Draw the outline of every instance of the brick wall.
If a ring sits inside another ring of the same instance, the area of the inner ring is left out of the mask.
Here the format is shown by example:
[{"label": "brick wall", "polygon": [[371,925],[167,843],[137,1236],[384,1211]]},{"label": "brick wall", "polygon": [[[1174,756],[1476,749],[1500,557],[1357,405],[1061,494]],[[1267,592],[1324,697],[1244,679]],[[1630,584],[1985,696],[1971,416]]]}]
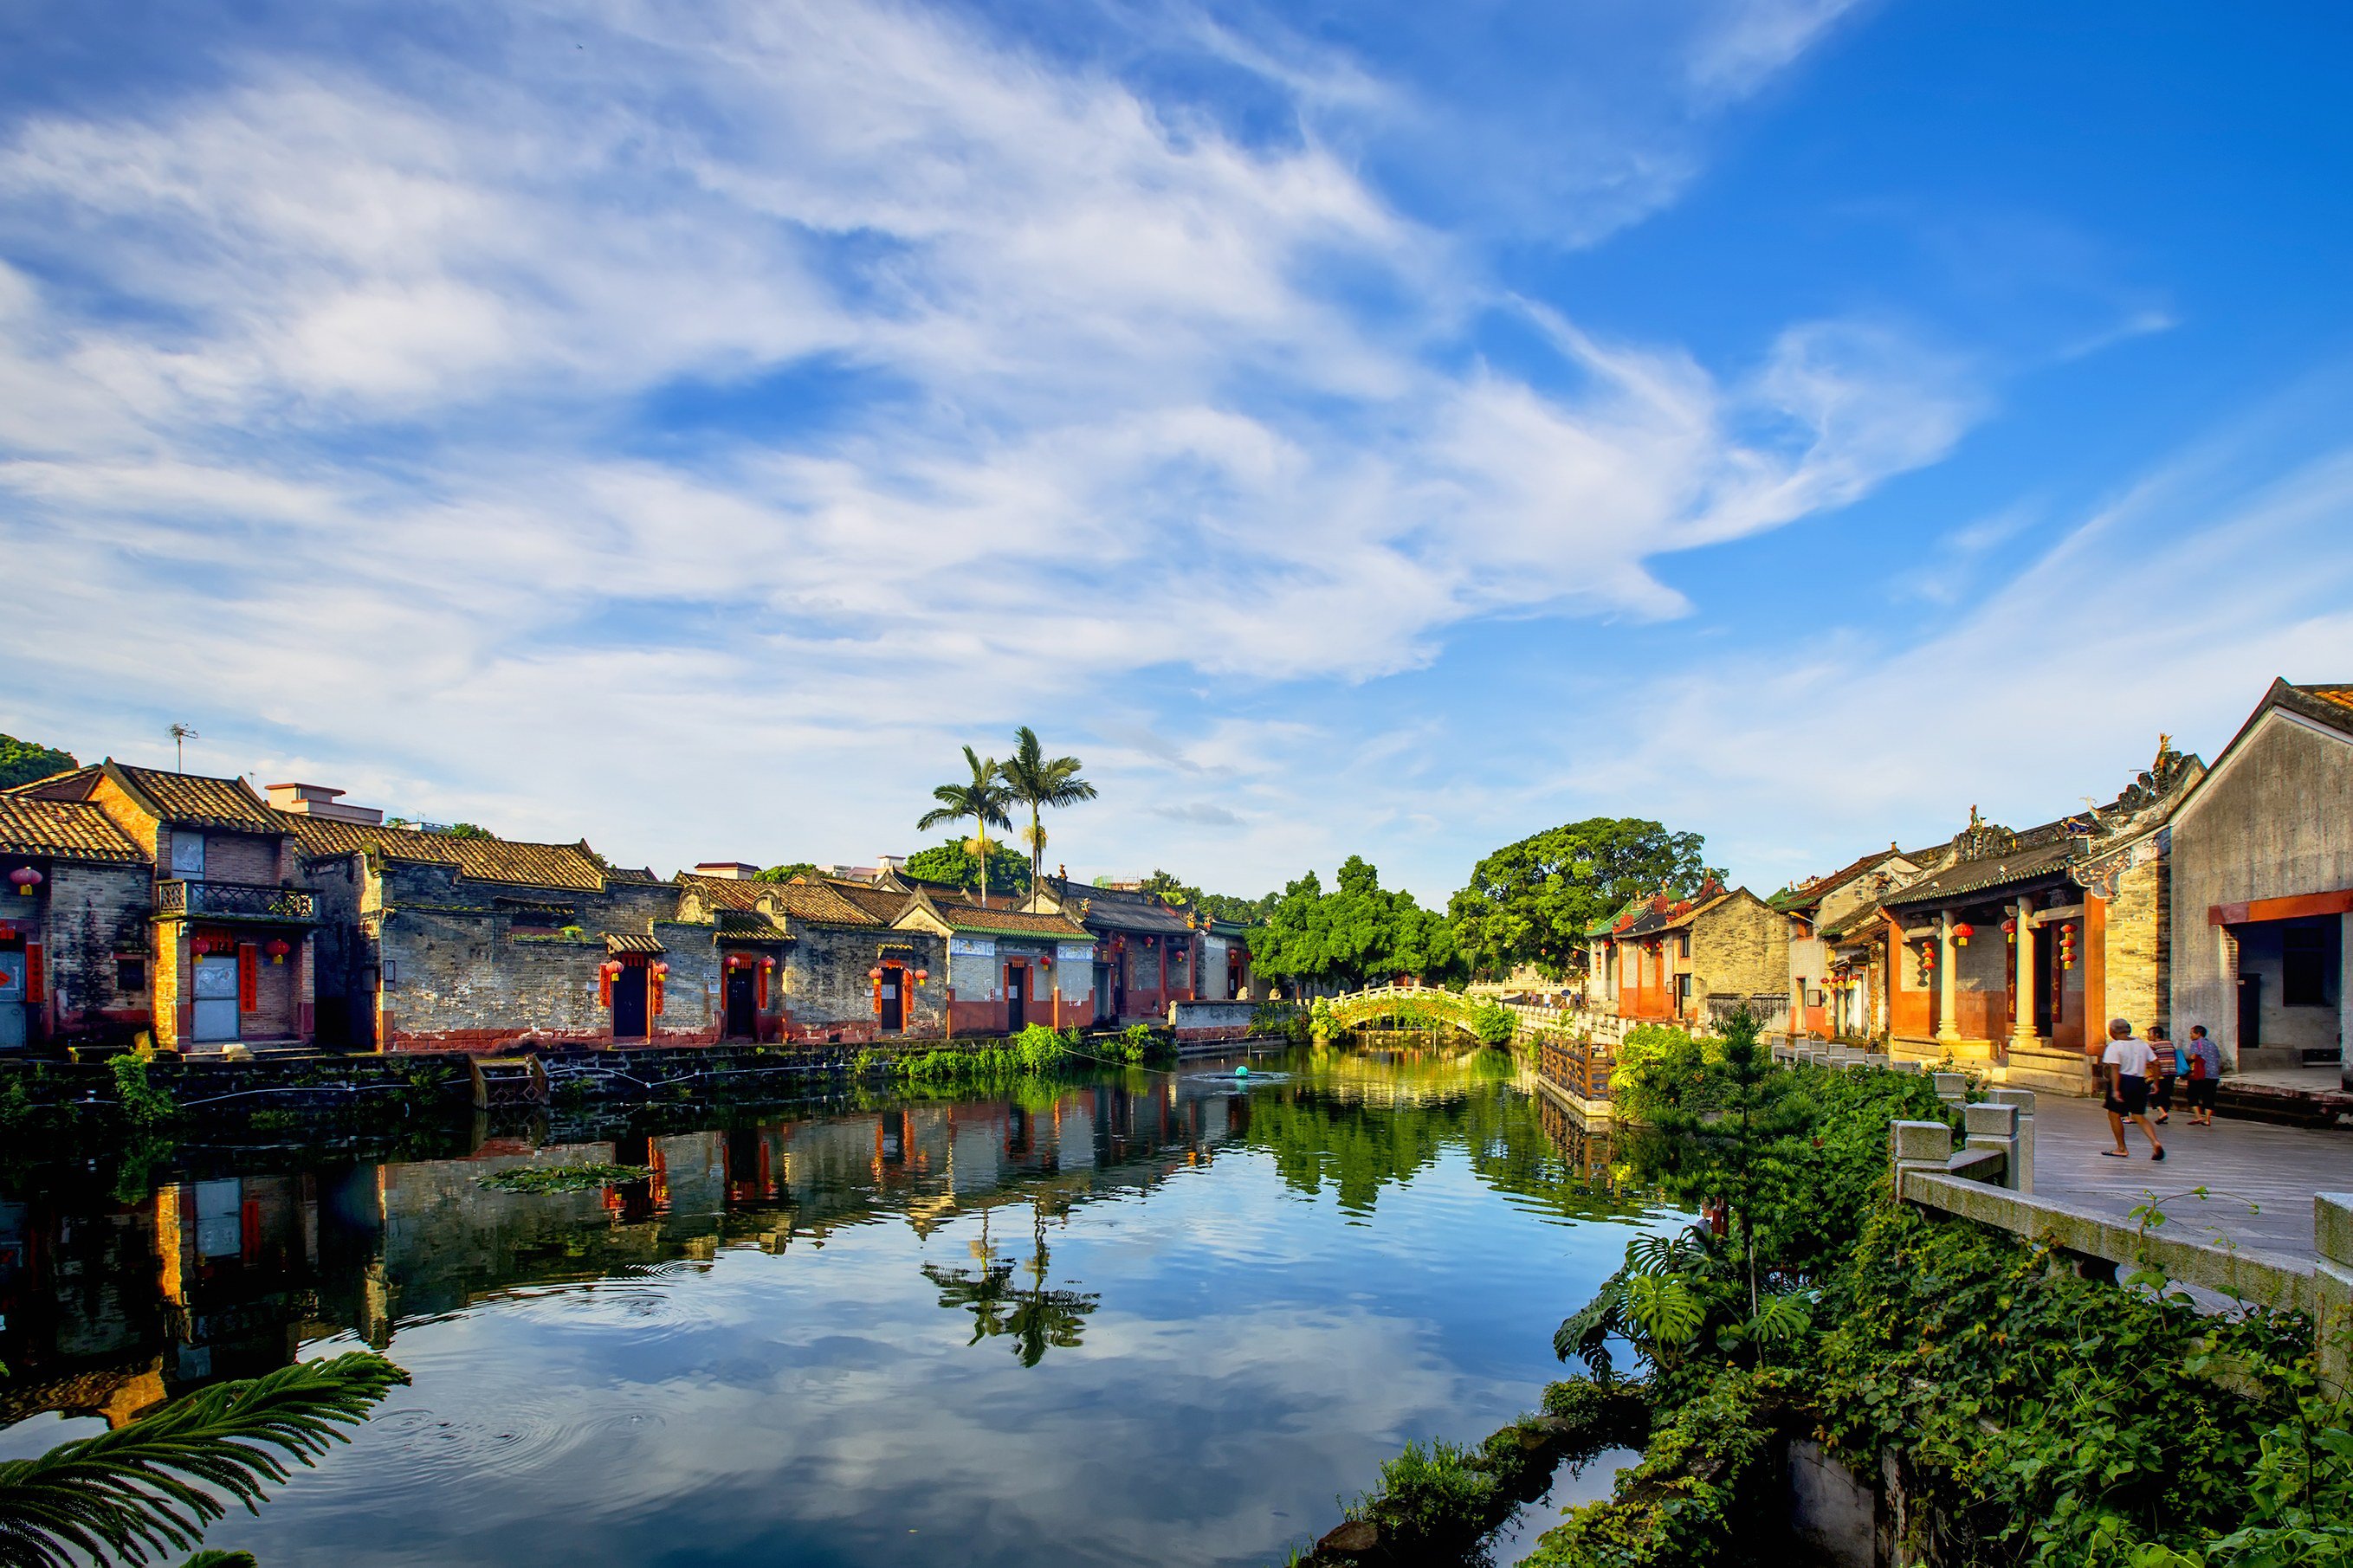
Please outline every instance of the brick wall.
[{"label": "brick wall", "polygon": [[[2153,860],[2128,869],[2118,879],[2116,896],[2106,907],[2105,924],[2105,1011],[2109,1017],[2121,1016],[2131,1020],[2137,1032],[2144,1034],[2152,1024],[2169,1021],[2160,982],[2160,911],[2161,862]],[[2104,1034],[2105,1019],[2094,1020],[2094,1037]]]},{"label": "brick wall", "polygon": [[[891,959],[910,972],[924,969],[930,979],[911,988],[907,1034],[923,1036],[944,1033],[947,965],[944,939],[928,932],[794,922],[791,928],[797,939],[786,952],[779,970],[785,978],[782,1001],[786,1019],[794,1031],[848,1029],[866,1035],[879,1026],[870,970],[881,963],[887,947]],[[988,962],[959,960],[959,974],[966,964]]]},{"label": "brick wall", "polygon": [[117,954],[150,958],[152,879],[147,867],[53,863],[40,895],[46,976],[56,1037],[67,1039],[125,1037],[149,1023],[151,1002],[145,984],[127,990],[118,985]]},{"label": "brick wall", "polygon": [[207,830],[204,835],[206,842],[205,880],[275,887],[282,880],[280,838],[277,836],[253,835]]},{"label": "brick wall", "polygon": [[1698,916],[1692,924],[1693,948],[1690,968],[1694,1000],[1713,994],[1754,995],[1788,992],[1788,918],[1750,896],[1739,893]]}]

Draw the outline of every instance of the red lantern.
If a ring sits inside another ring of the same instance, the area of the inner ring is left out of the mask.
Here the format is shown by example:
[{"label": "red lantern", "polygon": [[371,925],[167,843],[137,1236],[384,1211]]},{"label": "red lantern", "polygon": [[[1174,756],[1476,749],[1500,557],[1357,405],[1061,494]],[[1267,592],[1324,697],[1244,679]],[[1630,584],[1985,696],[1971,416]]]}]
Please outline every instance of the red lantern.
[{"label": "red lantern", "polygon": [[776,967],[776,962],[772,955],[760,959],[759,967],[763,972],[773,971]]},{"label": "red lantern", "polygon": [[9,880],[15,885],[19,895],[28,897],[33,896],[34,889],[45,879],[40,872],[28,866],[19,868],[9,874]]},{"label": "red lantern", "polygon": [[212,945],[208,939],[201,937],[195,937],[189,942],[189,949],[192,955],[202,956],[210,952]]},{"label": "red lantern", "polygon": [[1966,947],[1974,934],[1974,928],[1966,922],[1955,924],[1951,931],[1957,946]]},{"label": "red lantern", "polygon": [[665,978],[670,969],[666,961],[657,961],[650,965],[654,976]]},{"label": "red lantern", "polygon": [[869,980],[879,983],[882,977],[883,972],[880,965],[870,969],[869,973]]},{"label": "red lantern", "polygon": [[918,985],[928,982],[928,970],[920,968],[913,972],[913,980]]},{"label": "red lantern", "polygon": [[273,941],[267,944],[264,951],[268,953],[273,964],[282,964],[291,950],[288,942],[281,939]]},{"label": "red lantern", "polygon": [[2000,927],[2007,942],[2014,944],[2018,928],[2018,921],[2014,918],[2004,920]]}]

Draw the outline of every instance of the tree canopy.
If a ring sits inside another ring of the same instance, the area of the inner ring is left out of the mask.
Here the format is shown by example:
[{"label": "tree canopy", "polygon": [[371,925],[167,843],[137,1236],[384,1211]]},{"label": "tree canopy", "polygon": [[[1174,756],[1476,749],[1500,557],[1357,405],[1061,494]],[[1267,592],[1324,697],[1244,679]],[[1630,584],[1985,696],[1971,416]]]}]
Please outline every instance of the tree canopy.
[{"label": "tree canopy", "polygon": [[1410,973],[1430,983],[1457,976],[1462,968],[1452,928],[1440,913],[1422,909],[1409,891],[1380,889],[1377,868],[1359,856],[1351,856],[1338,868],[1335,890],[1327,893],[1313,869],[1287,885],[1251,944],[1252,965],[1261,974],[1356,989],[1373,980]]},{"label": "tree canopy", "polygon": [[1157,895],[1171,904],[1190,906],[1213,918],[1250,924],[1263,923],[1277,903],[1281,895],[1271,892],[1254,900],[1204,891],[1157,868],[1141,884],[1142,890]]},{"label": "tree canopy", "polygon": [[0,788],[9,787],[69,770],[79,765],[75,758],[66,752],[0,733]]},{"label": "tree canopy", "polygon": [[1664,889],[1687,897],[1721,871],[1704,865],[1702,835],[1670,832],[1658,822],[1642,819],[1594,817],[1546,830],[1494,851],[1479,861],[1467,886],[1456,894],[1448,907],[1465,961],[1482,971],[1500,973],[1525,963],[1555,980],[1583,965],[1583,932],[1634,898]]},{"label": "tree canopy", "polygon": [[[905,863],[905,874],[919,880],[953,884],[971,891],[982,886],[982,861],[968,852],[965,840],[952,839],[915,853]],[[1018,889],[1029,863],[1027,858],[1006,844],[991,842],[987,861],[987,883],[1003,889]]]},{"label": "tree canopy", "polygon": [[811,862],[789,862],[768,867],[755,872],[752,879],[759,883],[778,884],[791,881],[795,877],[814,872],[817,867]]}]

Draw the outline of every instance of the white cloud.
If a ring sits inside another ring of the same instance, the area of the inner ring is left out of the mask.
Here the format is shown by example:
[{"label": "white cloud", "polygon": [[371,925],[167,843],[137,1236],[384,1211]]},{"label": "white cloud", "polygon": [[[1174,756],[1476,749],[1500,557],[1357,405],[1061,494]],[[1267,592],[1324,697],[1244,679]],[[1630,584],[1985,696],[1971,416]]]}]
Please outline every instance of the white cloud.
[{"label": "white cloud", "polygon": [[[1500,613],[1674,614],[1649,558],[1781,525],[1941,456],[1973,410],[1968,372],[1858,324],[1793,325],[1750,374],[1713,372],[1673,348],[1608,343],[1489,291],[1478,254],[1409,219],[1327,142],[1244,143],[1091,69],[1053,64],[936,14],[878,4],[776,4],[722,13],[623,3],[559,8],[448,59],[240,58],[221,87],[101,113],[18,120],[0,156],[0,549],[42,593],[0,635],[37,679],[11,721],[67,743],[153,755],[160,717],[200,719],[213,767],[303,768],[412,812],[597,843],[628,858],[855,854],[902,843],[947,742],[1028,721],[1058,736],[1154,721],[1130,690],[1187,666],[1222,692],[1276,679],[1354,681],[1425,663],[1466,620]],[[1232,821],[1191,815],[1183,839],[1229,867],[1318,830],[1265,809],[1263,772],[1234,765]],[[1535,317],[1560,355],[1550,374],[1463,363],[1467,322]],[[1074,847],[1160,842],[1171,824],[1142,804],[1094,812]],[[1345,63],[1305,61],[1324,102],[1388,102]],[[1164,763],[1140,751],[1105,758],[1108,777],[1156,802]],[[681,386],[725,411],[704,421],[659,411]],[[1215,700],[1183,726],[1219,754]],[[1797,47],[1786,19],[1743,58]],[[1261,736],[1294,767],[1320,742]],[[159,695],[154,671],[194,667],[203,679]]]}]

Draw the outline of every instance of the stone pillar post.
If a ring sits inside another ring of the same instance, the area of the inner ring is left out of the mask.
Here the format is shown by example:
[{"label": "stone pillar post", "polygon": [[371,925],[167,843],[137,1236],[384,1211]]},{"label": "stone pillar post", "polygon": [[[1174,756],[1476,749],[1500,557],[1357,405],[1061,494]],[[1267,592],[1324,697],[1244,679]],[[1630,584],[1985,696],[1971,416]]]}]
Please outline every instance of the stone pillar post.
[{"label": "stone pillar post", "polygon": [[2034,991],[2034,967],[2032,960],[2033,933],[2029,922],[2032,907],[2030,899],[2021,896],[2014,901],[2015,946],[2014,967],[2017,1015],[2011,1029],[2012,1047],[2031,1047],[2039,1041],[2035,1027],[2036,996]]},{"label": "stone pillar post", "polygon": [[1939,914],[1937,977],[1940,1016],[1934,1036],[1937,1043],[1949,1046],[1958,1044],[1961,1038],[1957,1023],[1957,948],[1953,935],[1954,920],[1949,909]]},{"label": "stone pillar post", "polygon": [[2035,1119],[2036,1093],[2030,1089],[2005,1087],[1989,1089],[1989,1098],[1997,1102],[2017,1107],[2017,1180],[2009,1184],[2021,1193],[2031,1194],[2034,1191]]},{"label": "stone pillar post", "polygon": [[1990,1100],[1966,1105],[1963,1111],[1966,1147],[1990,1150],[2002,1153],[2004,1160],[2002,1184],[2012,1190],[2020,1190],[2021,1161],[2019,1151],[2019,1107],[2005,1102]]},{"label": "stone pillar post", "polygon": [[1894,1194],[1900,1199],[1905,1172],[1914,1169],[1943,1171],[1953,1151],[1951,1129],[1944,1122],[1896,1121],[1890,1122],[1891,1174]]},{"label": "stone pillar post", "polygon": [[2321,1194],[2315,1196],[2316,1342],[2321,1348],[2320,1376],[2325,1387],[2339,1396],[2353,1389],[2353,1193]]}]

